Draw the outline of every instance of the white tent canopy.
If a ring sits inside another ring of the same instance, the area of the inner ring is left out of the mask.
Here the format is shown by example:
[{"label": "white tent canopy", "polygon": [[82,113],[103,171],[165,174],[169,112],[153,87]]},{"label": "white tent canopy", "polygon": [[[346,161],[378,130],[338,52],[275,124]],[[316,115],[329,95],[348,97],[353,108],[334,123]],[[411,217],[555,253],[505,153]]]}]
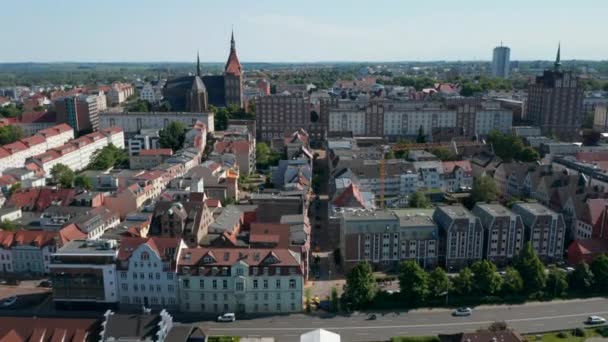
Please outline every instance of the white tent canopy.
[{"label": "white tent canopy", "polygon": [[301,335],[300,342],[340,342],[340,335],[326,330],[318,329]]}]

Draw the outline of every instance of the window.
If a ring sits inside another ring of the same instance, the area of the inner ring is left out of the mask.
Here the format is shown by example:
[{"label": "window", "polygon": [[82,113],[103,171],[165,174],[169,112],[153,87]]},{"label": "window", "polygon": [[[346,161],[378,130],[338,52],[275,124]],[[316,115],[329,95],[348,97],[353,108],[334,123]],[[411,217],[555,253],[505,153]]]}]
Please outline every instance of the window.
[{"label": "window", "polygon": [[190,286],[189,279],[183,279],[183,287],[185,288],[189,288]]},{"label": "window", "polygon": [[199,287],[200,289],[204,289],[204,279],[200,279],[199,282]]},{"label": "window", "polygon": [[145,260],[149,260],[149,254],[146,252],[142,252],[140,258],[145,261]]},{"label": "window", "polygon": [[217,293],[213,293],[213,300],[216,301],[217,301]]},{"label": "window", "polygon": [[167,280],[173,280],[173,274],[171,273],[167,273]]},{"label": "window", "polygon": [[121,272],[121,279],[126,279],[127,277],[127,273],[125,272]]},{"label": "window", "polygon": [[242,291],[244,290],[244,286],[243,282],[237,282],[236,285],[236,290],[238,291]]},{"label": "window", "polygon": [[128,289],[128,285],[126,284],[122,284],[121,286],[121,290],[127,291]]},{"label": "window", "polygon": [[205,293],[200,293],[200,300],[205,300]]},{"label": "window", "polygon": [[296,287],[296,280],[294,279],[290,279],[289,282],[289,288],[291,289],[295,289]]},{"label": "window", "polygon": [[175,290],[174,285],[168,285],[168,292],[173,293]]},{"label": "window", "polygon": [[137,274],[135,271],[133,274],[133,279],[137,279]]},{"label": "window", "polygon": [[278,279],[277,278],[276,283],[275,285],[277,289],[280,289],[281,287],[281,281],[282,280]]},{"label": "window", "polygon": [[295,293],[291,292],[290,295],[290,299],[293,300],[295,299]]},{"label": "window", "polygon": [[228,287],[228,282],[227,280],[223,280],[222,283],[222,287],[223,289],[227,289]]},{"label": "window", "polygon": [[156,273],[156,280],[160,280],[160,273]]},{"label": "window", "polygon": [[161,292],[161,285],[156,285],[156,292]]},{"label": "window", "polygon": [[175,298],[169,298],[169,304],[171,305],[175,305]]},{"label": "window", "polygon": [[276,298],[277,300],[281,300],[281,293],[279,292],[277,293],[276,294]]},{"label": "window", "polygon": [[254,280],[253,281],[253,288],[256,289],[258,288],[258,280],[256,279]]},{"label": "window", "polygon": [[263,295],[263,299],[266,300],[268,300],[268,293],[264,293]]},{"label": "window", "polygon": [[268,289],[268,281],[269,280],[265,279],[263,281],[263,287],[264,289]]},{"label": "window", "polygon": [[281,304],[279,303],[276,304],[276,309],[277,311],[281,311]]},{"label": "window", "polygon": [[144,279],[144,273],[143,272],[139,274],[140,279]]},{"label": "window", "polygon": [[237,275],[239,276],[243,276],[244,272],[243,268],[237,268]]},{"label": "window", "polygon": [[124,304],[129,304],[130,301],[128,296],[125,296],[121,297],[121,302],[126,303]]},{"label": "window", "polygon": [[223,300],[226,301],[228,300],[228,295],[229,294],[225,293],[223,295]]},{"label": "window", "polygon": [[152,280],[154,279],[154,274],[153,273],[149,273],[148,276],[149,279]]},{"label": "window", "polygon": [[133,285],[133,289],[136,293],[138,290],[138,285],[136,284]]},{"label": "window", "polygon": [[217,280],[213,280],[212,283],[212,287],[213,289],[217,289]]}]

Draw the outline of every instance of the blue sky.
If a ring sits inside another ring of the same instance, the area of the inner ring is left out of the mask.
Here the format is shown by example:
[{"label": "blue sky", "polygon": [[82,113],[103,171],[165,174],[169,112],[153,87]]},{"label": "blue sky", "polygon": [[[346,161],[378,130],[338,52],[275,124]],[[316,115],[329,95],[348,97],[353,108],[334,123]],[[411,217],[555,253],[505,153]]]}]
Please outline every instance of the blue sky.
[{"label": "blue sky", "polygon": [[234,26],[240,60],[247,62],[466,60],[490,60],[492,48],[502,42],[511,48],[511,60],[554,59],[557,42],[562,41],[562,59],[608,59],[608,0],[602,0],[416,0],[177,0],[6,0],[0,7],[0,31],[2,35],[0,50],[0,62],[49,61],[192,61],[199,49],[202,61],[211,62],[225,61],[228,52],[230,29]]}]

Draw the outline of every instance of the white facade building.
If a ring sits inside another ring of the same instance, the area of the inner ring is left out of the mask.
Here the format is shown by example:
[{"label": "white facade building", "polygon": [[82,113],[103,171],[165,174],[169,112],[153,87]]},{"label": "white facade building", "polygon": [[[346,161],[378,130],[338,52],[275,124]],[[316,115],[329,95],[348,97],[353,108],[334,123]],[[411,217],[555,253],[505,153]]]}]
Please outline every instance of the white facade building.
[{"label": "white facade building", "polygon": [[182,312],[200,312],[209,313],[232,312],[261,313],[266,312],[284,313],[301,311],[304,280],[302,264],[298,254],[287,249],[245,249],[198,248],[186,249],[178,262],[181,303],[180,307]]},{"label": "white facade building", "polygon": [[384,134],[396,136],[413,136],[417,134],[421,126],[425,134],[429,135],[434,128],[447,128],[456,126],[456,111],[450,110],[445,110],[435,109],[433,110],[419,110],[397,111],[388,111],[384,113]]},{"label": "white facade building", "polygon": [[208,132],[214,132],[214,115],[212,112],[204,113],[182,112],[144,112],[146,113],[130,112],[119,113],[111,112],[104,112],[99,114],[100,124],[100,128],[105,128],[118,126],[122,128],[125,133],[138,133],[142,129],[161,129],[167,126],[174,121],[178,121],[183,123],[188,126],[194,126],[198,120],[202,122],[206,125]]},{"label": "white facade building", "polygon": [[489,110],[485,109],[479,109],[476,113],[475,121],[476,133],[480,135],[487,135],[494,130],[507,134],[511,132],[512,126],[513,114],[511,110],[503,109],[493,109]]}]

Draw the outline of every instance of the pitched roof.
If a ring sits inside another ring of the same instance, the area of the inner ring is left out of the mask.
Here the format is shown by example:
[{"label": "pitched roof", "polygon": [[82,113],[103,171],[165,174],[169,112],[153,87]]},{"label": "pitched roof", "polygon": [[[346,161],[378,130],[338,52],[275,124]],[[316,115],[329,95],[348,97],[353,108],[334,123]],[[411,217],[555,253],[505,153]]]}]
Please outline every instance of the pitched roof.
[{"label": "pitched roof", "polygon": [[279,248],[287,248],[289,245],[290,224],[272,223],[258,223],[251,223],[250,228],[250,236],[249,240],[250,244],[265,244],[270,243],[274,244]]},{"label": "pitched roof", "polygon": [[119,260],[128,260],[134,251],[142,245],[146,244],[154,251],[155,251],[162,260],[166,260],[174,256],[171,251],[175,252],[179,248],[181,239],[180,238],[164,237],[155,237],[144,238],[132,237],[124,237],[121,241],[118,257]]},{"label": "pitched roof", "polygon": [[234,45],[234,40],[232,40],[232,44],[229,56],[225,66],[225,72],[226,74],[237,75],[241,75],[242,71],[242,67],[237,56],[236,49]]},{"label": "pitched roof", "polygon": [[87,235],[83,232],[73,223],[72,223],[68,225],[59,230],[59,238],[62,246],[69,242],[73,240],[79,240],[86,239]]},{"label": "pitched roof", "polygon": [[32,123],[51,123],[56,122],[56,112],[51,112],[44,110],[46,111],[32,111],[24,112],[21,116],[20,121],[25,124]]},{"label": "pitched roof", "polygon": [[146,149],[142,150],[139,152],[139,156],[158,156],[162,155],[169,156],[173,155],[173,153],[172,149],[168,148],[161,148],[157,149]]},{"label": "pitched roof", "polygon": [[53,245],[58,234],[57,232],[48,231],[26,230],[15,231],[14,245],[29,245],[34,246],[39,248],[45,246]]},{"label": "pitched roof", "polygon": [[136,314],[118,314],[112,313],[106,318],[104,335],[103,337],[105,341],[112,340],[116,340],[116,341],[124,339],[133,341],[134,340],[145,341],[152,340],[156,340],[157,336],[156,335],[159,329],[158,323],[161,321],[160,315]]},{"label": "pitched roof", "polygon": [[16,342],[20,341],[41,342],[49,342],[58,340],[65,342],[85,342],[98,333],[100,325],[98,319],[66,318],[50,318],[28,317],[0,317],[0,341],[5,342]]},{"label": "pitched roof", "polygon": [[602,254],[608,252],[608,241],[599,239],[585,239],[583,240],[577,240],[571,243],[573,244],[568,248],[570,250],[571,248],[578,249],[581,255],[593,255]]},{"label": "pitched roof", "polygon": [[354,207],[365,208],[365,202],[359,190],[359,187],[355,184],[351,183],[348,187],[341,192],[334,200],[332,203],[335,207]]},{"label": "pitched roof", "polygon": [[[278,262],[270,264],[270,266],[300,266],[299,260],[287,249],[263,249],[251,248],[247,249],[239,248],[213,248],[202,247],[198,248],[189,248],[182,251],[182,256],[178,262],[179,266],[192,266],[202,264],[206,266],[232,266],[241,260],[251,266],[267,265],[268,256],[273,252]],[[211,252],[215,257],[213,262],[203,263],[203,257]]]},{"label": "pitched roof", "polygon": [[442,162],[443,165],[444,173],[450,173],[454,172],[455,168],[458,167],[462,168],[464,171],[468,173],[472,171],[470,161],[466,160],[462,160],[464,161],[450,161]]},{"label": "pitched roof", "polygon": [[587,202],[589,212],[589,216],[590,222],[593,226],[596,223],[601,216],[606,210],[608,206],[608,199],[588,199]]}]

